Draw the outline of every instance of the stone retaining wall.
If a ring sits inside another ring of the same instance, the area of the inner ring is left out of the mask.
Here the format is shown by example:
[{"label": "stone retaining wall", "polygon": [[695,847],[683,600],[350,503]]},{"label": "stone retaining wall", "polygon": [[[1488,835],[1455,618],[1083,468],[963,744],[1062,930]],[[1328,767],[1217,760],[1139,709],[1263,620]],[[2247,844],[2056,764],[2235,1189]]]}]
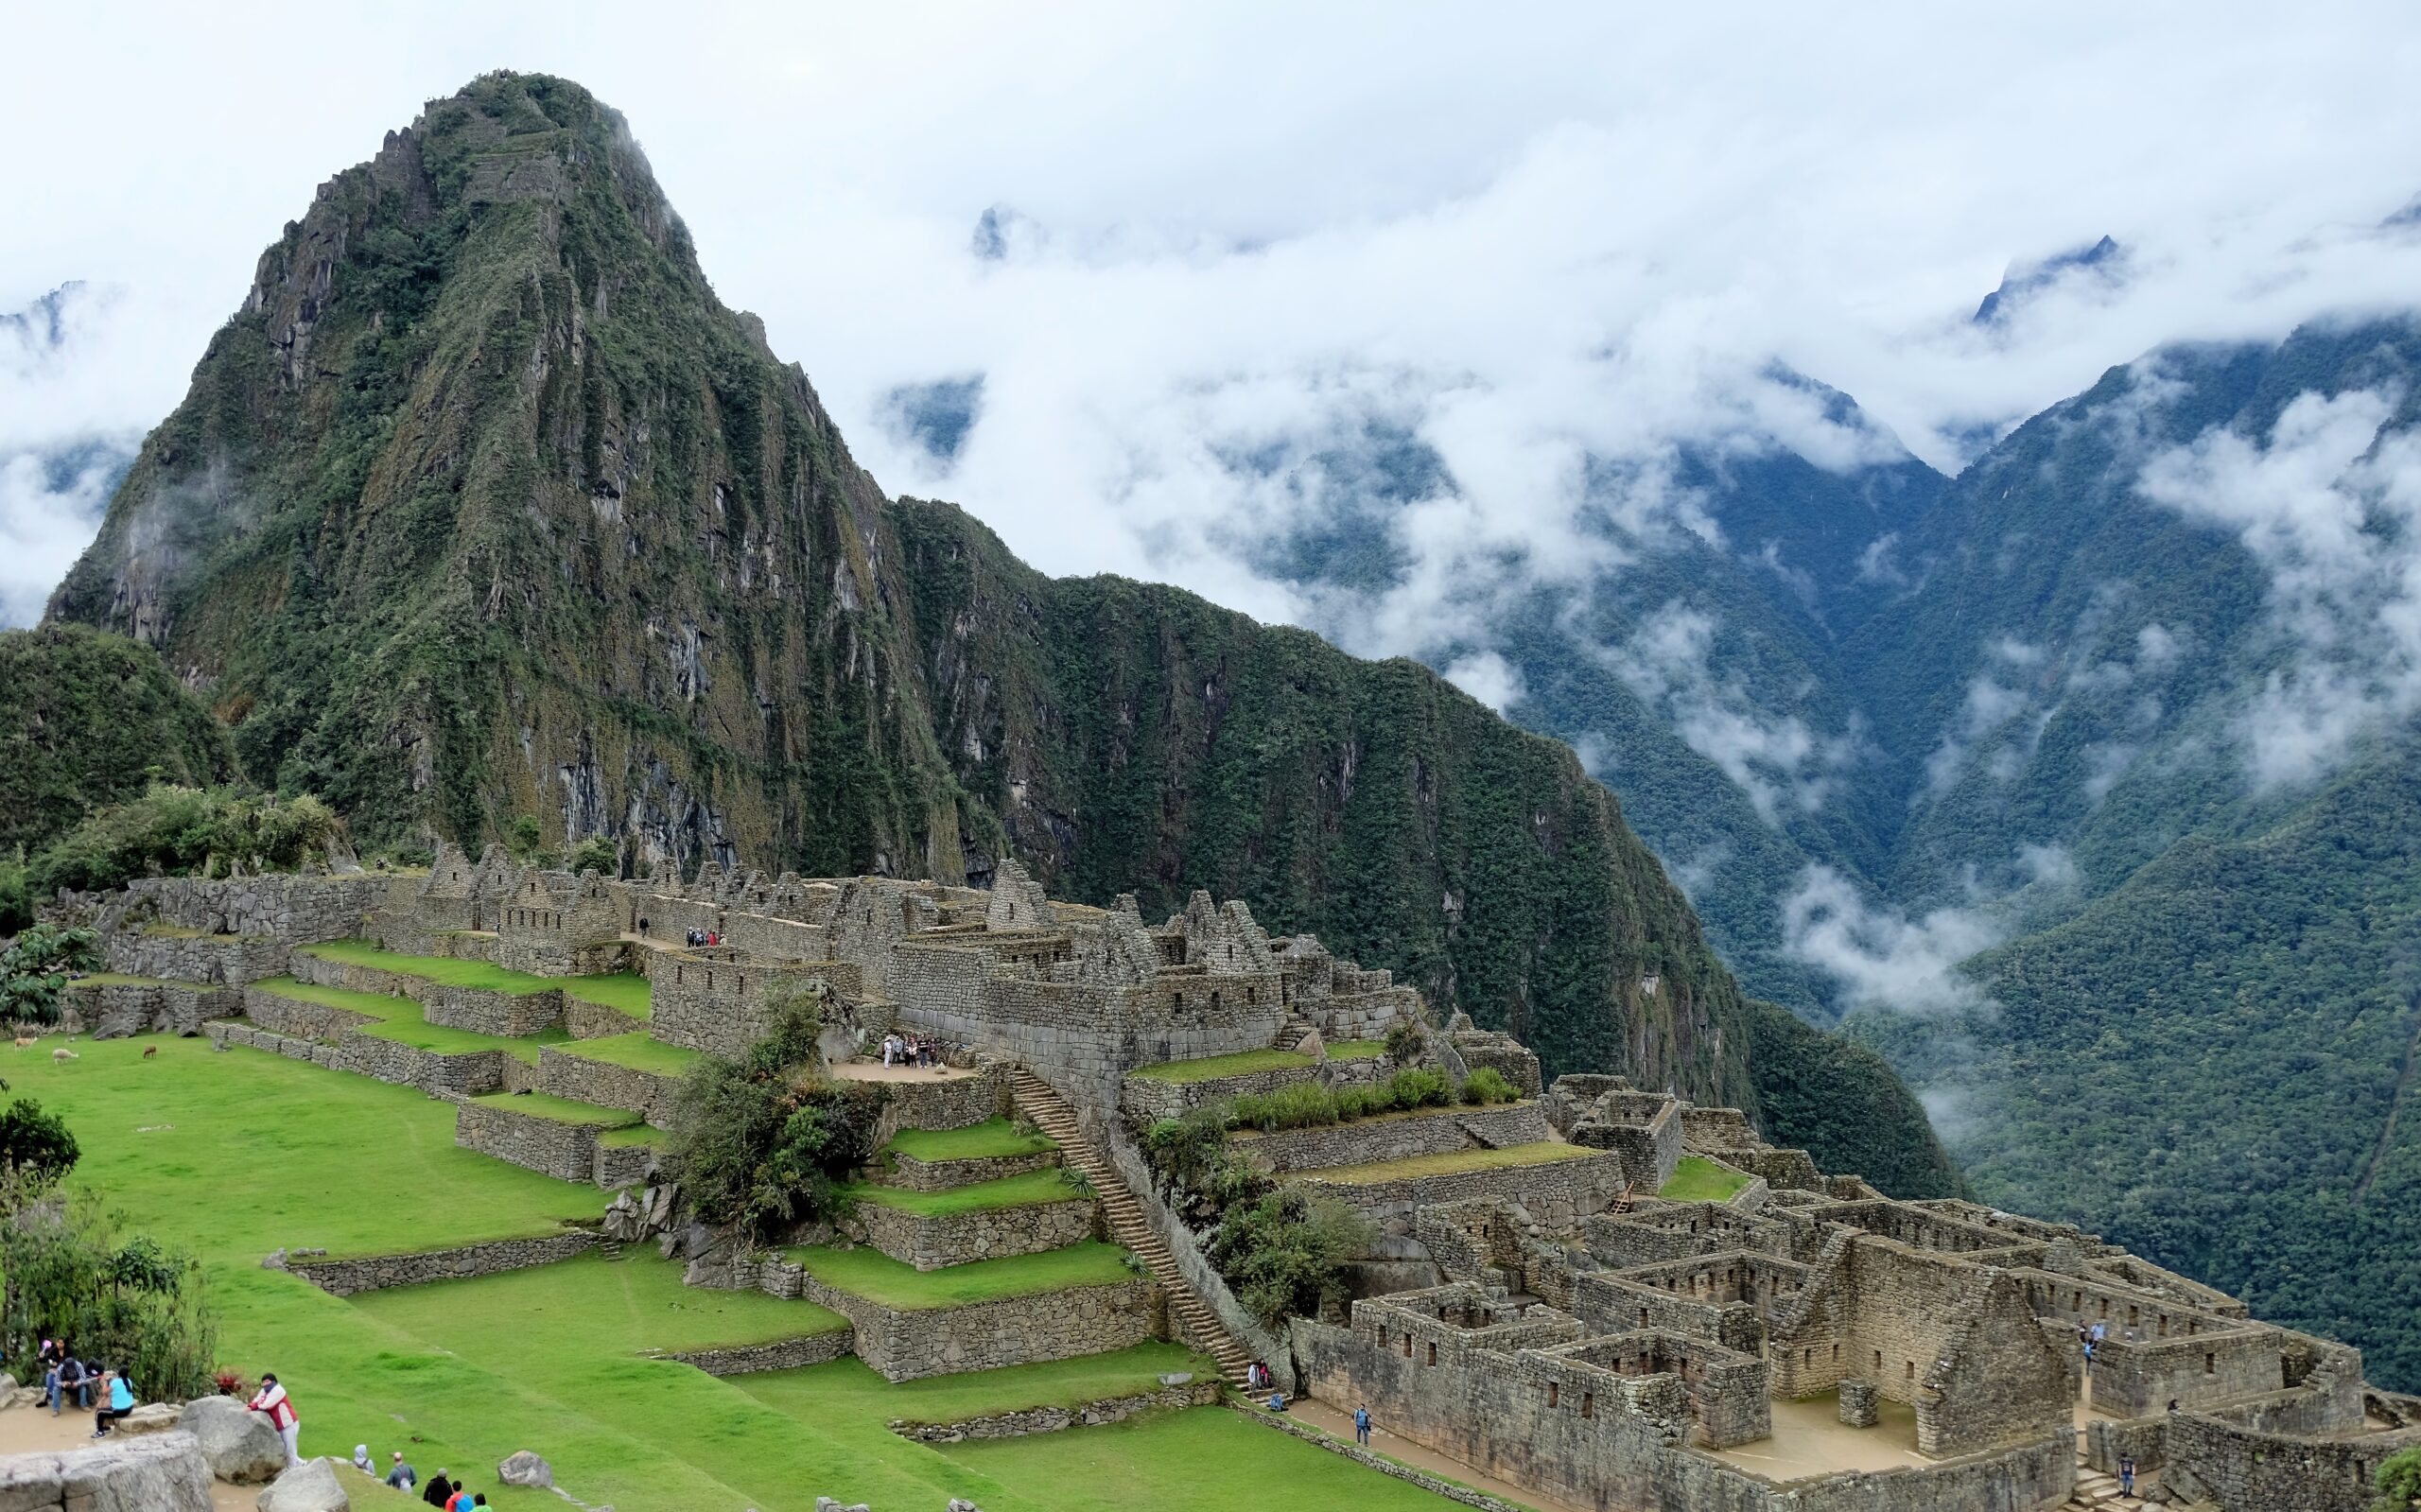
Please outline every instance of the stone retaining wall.
[{"label": "stone retaining wall", "polygon": [[255,935],[291,945],[322,942],[358,934],[365,915],[386,904],[393,879],[386,875],[309,876],[285,875],[210,880],[196,878],[137,878],[127,883],[126,894],[134,904],[150,903],[164,923],[214,934]]},{"label": "stone retaining wall", "polygon": [[216,1042],[251,1047],[400,1086],[410,1086],[443,1098],[457,1099],[497,1090],[517,1090],[528,1082],[529,1068],[499,1050],[453,1055],[440,1055],[355,1031],[343,1031],[335,1046],[309,1037],[285,1034],[245,1024],[218,1021],[205,1025],[205,1033]]},{"label": "stone retaining wall", "polygon": [[1009,1075],[1004,1068],[987,1065],[972,1077],[955,1077],[927,1081],[913,1080],[879,1083],[888,1094],[875,1128],[874,1142],[878,1148],[902,1129],[947,1130],[972,1126],[1009,1113],[1011,1104]]},{"label": "stone retaining wall", "polygon": [[893,1170],[879,1178],[882,1185],[918,1191],[937,1191],[1025,1173],[1060,1165],[1060,1151],[1053,1149],[1021,1156],[978,1157],[925,1161],[897,1151],[892,1155]]},{"label": "stone retaining wall", "polygon": [[603,1062],[584,1059],[551,1046],[539,1047],[537,1089],[558,1096],[601,1106],[634,1111],[650,1122],[663,1127],[670,1119],[681,1083],[680,1078]]},{"label": "stone retaining wall", "polygon": [[233,988],[170,982],[141,983],[99,983],[69,982],[62,995],[62,1006],[75,1010],[96,1041],[152,1032],[186,1035],[199,1034],[206,1021],[230,1017],[242,1010],[241,997]]},{"label": "stone retaining wall", "polygon": [[584,1000],[565,993],[561,997],[563,1025],[573,1039],[603,1038],[640,1031],[648,1027],[644,1022],[616,1009]]},{"label": "stone retaining wall", "polygon": [[1246,1417],[1358,1463],[1389,1477],[1410,1483],[1442,1499],[1491,1512],[1529,1512],[1526,1508],[1445,1480],[1337,1438],[1306,1424],[1240,1403],[1231,1408]]},{"label": "stone retaining wall", "polygon": [[424,1005],[426,1021],[434,1025],[504,1037],[526,1037],[559,1024],[565,1017],[564,995],[554,988],[519,995],[492,990],[430,983],[418,997]]},{"label": "stone retaining wall", "polygon": [[566,1181],[589,1183],[598,1170],[601,1130],[593,1124],[577,1124],[466,1101],[457,1107],[456,1145]]},{"label": "stone retaining wall", "polygon": [[254,986],[246,988],[242,999],[244,1017],[256,1027],[277,1034],[316,1039],[333,1038],[347,1030],[361,1028],[379,1021],[368,1015],[295,999]]},{"label": "stone retaining wall", "polygon": [[1173,1082],[1151,1077],[1128,1076],[1122,1085],[1121,1107],[1141,1127],[1162,1118],[1181,1118],[1195,1108],[1246,1095],[1263,1095],[1287,1086],[1318,1080],[1317,1069],[1310,1065],[1187,1082]]},{"label": "stone retaining wall", "polygon": [[843,1327],[819,1334],[761,1345],[675,1353],[665,1356],[717,1377],[797,1368],[824,1364],[853,1352],[853,1332]]},{"label": "stone retaining wall", "polygon": [[113,973],[233,987],[286,972],[289,951],[284,944],[261,937],[155,933],[138,930],[110,931],[102,941],[104,965]]},{"label": "stone retaining wall", "polygon": [[290,957],[290,974],[301,982],[344,990],[409,998],[426,1003],[438,985],[427,978],[380,967],[332,960],[299,950]]},{"label": "stone retaining wall", "polygon": [[1503,1167],[1364,1184],[1324,1183],[1315,1171],[1307,1178],[1374,1220],[1409,1222],[1420,1208],[1484,1197],[1498,1197],[1522,1203],[1541,1225],[1558,1230],[1584,1217],[1607,1210],[1627,1188],[1621,1159],[1609,1155],[1559,1160],[1530,1166]]},{"label": "stone retaining wall", "polygon": [[1495,1106],[1424,1109],[1413,1114],[1385,1116],[1346,1123],[1267,1133],[1240,1132],[1231,1141],[1239,1152],[1271,1163],[1279,1172],[1297,1172],[1408,1158],[1484,1146],[1492,1148],[1543,1141],[1553,1137],[1541,1104],[1534,1102]]},{"label": "stone retaining wall", "polygon": [[859,1357],[891,1382],[1060,1360],[1124,1348],[1161,1335],[1165,1329],[1157,1288],[1148,1280],[1067,1289],[957,1307],[918,1310],[895,1309],[828,1287],[796,1265],[774,1261],[761,1269],[758,1284],[774,1295],[805,1296],[851,1319]]},{"label": "stone retaining wall", "polygon": [[596,1185],[609,1190],[645,1184],[654,1171],[656,1155],[654,1147],[646,1144],[610,1145],[601,1143],[597,1151],[593,1178]]},{"label": "stone retaining wall", "polygon": [[371,1291],[491,1275],[548,1264],[574,1258],[598,1244],[600,1235],[589,1230],[572,1230],[551,1236],[503,1240],[430,1251],[357,1259],[289,1261],[287,1269],[332,1295],[348,1296]]},{"label": "stone retaining wall", "polygon": [[867,1201],[859,1202],[854,1215],[873,1246],[894,1259],[926,1272],[975,1260],[1047,1252],[1096,1236],[1095,1203],[1088,1197],[1067,1200],[926,1216]]},{"label": "stone retaining wall", "polygon": [[940,1423],[893,1420],[890,1431],[903,1437],[921,1443],[948,1443],[1013,1437],[1116,1423],[1147,1412],[1176,1410],[1216,1403],[1219,1391],[1218,1382],[1199,1381],[1152,1393],[1097,1399],[1073,1408],[1043,1407]]},{"label": "stone retaining wall", "polygon": [[2421,1445],[2421,1431],[2372,1434],[2350,1439],[2333,1440],[2263,1433],[2227,1423],[2213,1416],[2185,1412],[2166,1415],[2164,1485],[2207,1495],[2230,1511],[2291,1507],[2297,1512],[2364,1512],[2373,1503],[2374,1480],[2379,1463],[2401,1450]]}]

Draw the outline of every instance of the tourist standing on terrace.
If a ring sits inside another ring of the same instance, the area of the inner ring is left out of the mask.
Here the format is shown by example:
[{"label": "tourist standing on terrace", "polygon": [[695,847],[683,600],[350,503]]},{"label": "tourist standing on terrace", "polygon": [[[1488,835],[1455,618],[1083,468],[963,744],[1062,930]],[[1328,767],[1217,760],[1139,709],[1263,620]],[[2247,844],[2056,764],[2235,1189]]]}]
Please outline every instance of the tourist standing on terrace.
[{"label": "tourist standing on terrace", "polygon": [[1357,1443],[1367,1447],[1370,1443],[1371,1426],[1371,1418],[1366,1404],[1357,1407],[1354,1416],[1355,1431]]},{"label": "tourist standing on terrace", "polygon": [[299,1417],[287,1395],[273,1373],[265,1373],[261,1379],[260,1389],[248,1404],[249,1409],[265,1414],[284,1442],[289,1469],[302,1463],[299,1453]]}]

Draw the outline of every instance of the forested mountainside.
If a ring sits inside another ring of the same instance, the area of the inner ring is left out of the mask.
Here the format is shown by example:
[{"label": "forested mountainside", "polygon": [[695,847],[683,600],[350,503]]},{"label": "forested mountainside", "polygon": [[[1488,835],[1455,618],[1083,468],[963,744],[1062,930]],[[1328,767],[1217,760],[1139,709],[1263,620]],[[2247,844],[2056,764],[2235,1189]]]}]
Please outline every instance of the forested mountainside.
[{"label": "forested mountainside", "polygon": [[[1939,1110],[1979,1196],[2075,1220],[2247,1297],[2260,1312],[2363,1344],[2385,1380],[2421,1382],[2409,1304],[2421,1237],[2397,1192],[2421,1130],[2410,1111],[2421,901],[2410,883],[2405,789],[2421,694],[2421,326],[2372,317],[2316,324],[2277,342],[2172,346],[2148,355],[2020,426],[1951,480],[1907,458],[1823,471],[1773,443],[1679,451],[1699,529],[1617,530],[1618,563],[1581,588],[1541,587],[1485,639],[1522,673],[1515,721],[1610,755],[1594,766],[1677,875],[1743,983],[1885,1051]],[[1366,557],[1385,559],[1384,520],[1365,528]]]},{"label": "forested mountainside", "polygon": [[550,838],[616,837],[634,859],[976,878],[1012,850],[1063,895],[1101,903],[1123,890],[1163,908],[1196,885],[1243,895],[1271,930],[1315,931],[1492,1025],[1519,1025],[1557,1069],[1607,1069],[1765,1113],[1770,1136],[1907,1195],[1954,1190],[1958,1179],[1913,1099],[1879,1060],[1746,1003],[1678,891],[1565,749],[1517,731],[1412,663],[1357,663],[1302,633],[1265,628],[1170,588],[1041,579],[951,508],[887,500],[851,458],[801,371],[773,357],[758,322],[723,307],[620,117],[563,79],[489,75],[332,181],[266,255],[242,310],[213,339],[185,401],[145,443],[94,545],[53,599],[51,617],[131,634],[211,701],[253,780],[326,796],[366,844],[438,833],[476,846],[521,813],[545,815]]}]

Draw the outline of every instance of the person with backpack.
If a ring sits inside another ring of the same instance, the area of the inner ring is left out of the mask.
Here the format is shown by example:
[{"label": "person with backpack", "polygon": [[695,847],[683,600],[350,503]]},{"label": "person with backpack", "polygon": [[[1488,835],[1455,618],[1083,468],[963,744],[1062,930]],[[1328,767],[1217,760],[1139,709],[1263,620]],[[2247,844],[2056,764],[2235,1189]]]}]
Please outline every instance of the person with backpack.
[{"label": "person with backpack", "polygon": [[1355,1435],[1357,1443],[1366,1447],[1369,1444],[1371,1432],[1371,1416],[1366,1405],[1357,1406],[1354,1416]]},{"label": "person with backpack", "polygon": [[102,1405],[96,1411],[96,1430],[92,1436],[96,1439],[108,1436],[114,1429],[115,1423],[131,1413],[136,1404],[130,1385],[123,1371],[107,1370],[102,1377],[102,1389],[105,1394]]},{"label": "person with backpack", "polygon": [[[62,1397],[80,1409],[90,1409],[93,1404],[86,1368],[82,1362],[71,1354],[63,1358],[59,1368],[59,1378]],[[54,1405],[54,1416],[58,1411]]]}]

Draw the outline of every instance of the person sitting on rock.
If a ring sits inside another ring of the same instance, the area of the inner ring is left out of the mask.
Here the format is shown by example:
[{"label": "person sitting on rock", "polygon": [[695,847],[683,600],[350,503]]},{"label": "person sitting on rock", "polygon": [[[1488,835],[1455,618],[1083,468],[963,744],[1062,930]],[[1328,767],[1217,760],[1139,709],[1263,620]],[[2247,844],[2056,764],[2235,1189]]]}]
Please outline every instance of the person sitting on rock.
[{"label": "person sitting on rock", "polygon": [[136,1403],[124,1372],[110,1370],[104,1372],[101,1385],[105,1394],[102,1405],[96,1411],[96,1430],[92,1436],[96,1439],[106,1437],[113,1431],[115,1423],[132,1412]]}]

